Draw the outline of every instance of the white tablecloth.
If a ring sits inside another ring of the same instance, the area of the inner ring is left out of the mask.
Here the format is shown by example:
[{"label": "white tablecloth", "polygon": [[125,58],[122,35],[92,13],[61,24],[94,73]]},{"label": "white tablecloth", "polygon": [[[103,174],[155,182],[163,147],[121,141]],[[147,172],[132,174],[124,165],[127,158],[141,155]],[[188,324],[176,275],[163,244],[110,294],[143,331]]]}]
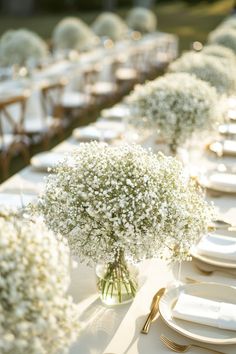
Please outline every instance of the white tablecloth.
[{"label": "white tablecloth", "polygon": [[[148,335],[140,334],[140,330],[148,313],[151,300],[154,293],[161,287],[170,284],[174,279],[171,268],[164,263],[158,260],[148,260],[140,265],[141,283],[141,287],[133,303],[122,306],[110,308],[103,305],[97,295],[94,270],[83,265],[79,264],[78,268],[72,270],[72,282],[69,291],[72,295],[75,301],[79,304],[80,320],[83,325],[83,329],[77,341],[70,350],[70,354],[100,354],[104,353],[125,354],[156,354],[169,353],[169,350],[164,347],[159,338],[160,334],[163,333],[173,339],[182,343],[193,342],[170,330],[160,318],[153,324]],[[1,185],[0,192],[21,193],[39,193],[43,188],[45,174],[34,171],[30,166],[24,169]],[[204,276],[199,273],[192,263],[183,264],[182,274],[182,279],[184,282],[186,276],[203,281],[211,281],[222,282],[231,285],[236,286],[236,278],[225,276],[220,272],[210,276]],[[231,223],[236,223],[236,207],[235,198],[223,196],[225,197],[214,198],[214,201],[222,218]],[[55,147],[54,151],[72,151],[78,143],[71,138]],[[218,348],[222,351],[228,354],[236,354],[236,346],[232,345]],[[197,353],[200,351],[193,349],[193,353]]]}]

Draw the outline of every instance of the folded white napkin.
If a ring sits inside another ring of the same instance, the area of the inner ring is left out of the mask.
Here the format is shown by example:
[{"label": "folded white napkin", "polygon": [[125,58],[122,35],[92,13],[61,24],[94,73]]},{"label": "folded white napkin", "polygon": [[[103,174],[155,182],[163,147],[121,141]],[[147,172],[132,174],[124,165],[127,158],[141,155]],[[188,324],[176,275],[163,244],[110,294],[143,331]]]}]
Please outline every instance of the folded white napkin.
[{"label": "folded white napkin", "polygon": [[223,143],[223,152],[226,153],[232,154],[236,154],[236,141],[232,140],[225,140]]},{"label": "folded white napkin", "polygon": [[232,135],[236,134],[236,124],[223,124],[219,126],[219,132],[222,134],[232,134]]},{"label": "folded white napkin", "polygon": [[91,126],[93,125],[82,128],[78,128],[73,131],[73,135],[75,139],[94,140],[109,141],[115,139],[119,137],[119,132],[110,129],[104,130],[106,129],[99,129],[95,126]]},{"label": "folded white napkin", "polygon": [[124,132],[126,129],[126,127],[124,123],[122,122],[117,122],[106,120],[100,120],[95,123],[94,126],[100,130],[103,131],[111,130],[120,134],[124,133]]},{"label": "folded white napkin", "polygon": [[217,188],[228,188],[232,189],[232,191],[236,190],[236,175],[234,174],[227,173],[213,172],[213,173],[209,175],[209,178],[210,186]]},{"label": "folded white napkin", "polygon": [[223,329],[232,330],[236,330],[236,305],[228,303],[215,301],[206,299],[199,297],[181,293],[175,306],[173,310],[173,317],[184,320],[202,324]]},{"label": "folded white napkin", "polygon": [[233,237],[216,234],[208,234],[202,238],[196,247],[196,250],[198,254],[207,256],[211,256],[222,259],[236,261],[236,237]]},{"label": "folded white napkin", "polygon": [[63,153],[51,152],[45,152],[41,153],[40,153],[32,157],[30,162],[33,167],[35,168],[47,170],[48,168],[52,168],[53,167],[64,160],[65,156]]}]

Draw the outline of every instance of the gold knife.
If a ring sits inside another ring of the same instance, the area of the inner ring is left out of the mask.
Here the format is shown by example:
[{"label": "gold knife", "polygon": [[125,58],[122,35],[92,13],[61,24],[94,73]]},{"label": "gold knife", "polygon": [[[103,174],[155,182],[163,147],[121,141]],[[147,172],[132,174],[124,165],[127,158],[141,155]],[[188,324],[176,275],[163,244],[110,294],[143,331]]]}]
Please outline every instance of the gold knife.
[{"label": "gold knife", "polygon": [[150,312],[147,318],[141,331],[141,333],[146,334],[148,334],[150,327],[151,323],[154,321],[159,310],[159,302],[166,289],[164,288],[162,288],[158,290],[158,292],[154,295],[150,308]]}]

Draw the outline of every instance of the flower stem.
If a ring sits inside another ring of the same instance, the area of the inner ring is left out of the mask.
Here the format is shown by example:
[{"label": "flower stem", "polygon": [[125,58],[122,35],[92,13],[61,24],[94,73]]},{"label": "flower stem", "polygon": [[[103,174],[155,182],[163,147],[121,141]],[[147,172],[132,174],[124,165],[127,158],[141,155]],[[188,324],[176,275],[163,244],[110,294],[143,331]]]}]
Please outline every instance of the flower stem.
[{"label": "flower stem", "polygon": [[116,261],[107,265],[105,273],[98,281],[98,287],[101,293],[102,298],[106,303],[106,300],[111,299],[118,303],[126,302],[128,299],[132,299],[135,295],[137,290],[137,282],[131,274],[123,254],[119,252],[118,258],[117,256]]}]

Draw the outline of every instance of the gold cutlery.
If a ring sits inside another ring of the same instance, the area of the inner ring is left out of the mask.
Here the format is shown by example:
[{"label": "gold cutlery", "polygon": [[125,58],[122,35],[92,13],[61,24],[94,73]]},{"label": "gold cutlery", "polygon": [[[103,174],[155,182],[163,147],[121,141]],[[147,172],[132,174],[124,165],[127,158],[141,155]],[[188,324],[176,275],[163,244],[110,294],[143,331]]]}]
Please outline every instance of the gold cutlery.
[{"label": "gold cutlery", "polygon": [[147,318],[141,331],[141,333],[146,334],[148,334],[150,327],[151,324],[155,319],[159,309],[159,302],[161,298],[165,291],[165,288],[162,288],[158,290],[158,292],[154,295],[150,308],[150,312]]},{"label": "gold cutlery", "polygon": [[213,225],[217,228],[224,228],[233,227],[233,225],[232,224],[225,221],[221,219],[218,219],[213,221]]},{"label": "gold cutlery", "polygon": [[185,277],[186,284],[187,283],[193,284],[197,283],[201,283],[201,281],[190,277]]},{"label": "gold cutlery", "polygon": [[208,231],[219,230],[236,231],[236,225],[232,225],[232,224],[220,219],[216,220],[214,220],[209,226],[208,228],[210,230]]},{"label": "gold cutlery", "polygon": [[236,272],[232,272],[228,270],[224,269],[219,269],[221,268],[217,269],[219,268],[211,269],[207,270],[200,267],[198,266],[200,265],[195,265],[198,270],[203,274],[207,276],[213,275],[213,274],[217,272],[226,274],[227,275],[233,276],[234,277],[236,276]]},{"label": "gold cutlery", "polygon": [[169,339],[165,336],[162,334],[160,337],[161,341],[165,344],[164,345],[170,349],[175,352],[182,353],[186,352],[192,348],[193,347],[200,348],[206,350],[207,350],[212,353],[219,354],[225,354],[223,352],[211,349],[204,346],[199,345],[195,344],[191,344],[185,345],[179,344]]}]

